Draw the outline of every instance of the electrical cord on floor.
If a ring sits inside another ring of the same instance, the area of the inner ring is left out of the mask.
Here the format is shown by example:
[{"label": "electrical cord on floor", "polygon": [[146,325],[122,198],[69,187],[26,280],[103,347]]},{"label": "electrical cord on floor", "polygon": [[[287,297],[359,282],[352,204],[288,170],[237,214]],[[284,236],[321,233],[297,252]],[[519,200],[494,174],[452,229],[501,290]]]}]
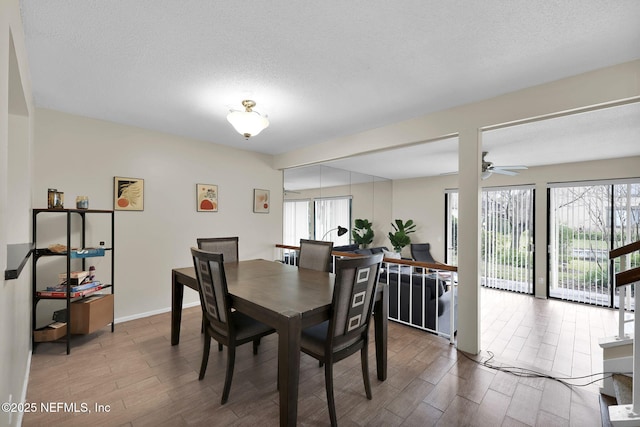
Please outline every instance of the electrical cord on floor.
[{"label": "electrical cord on floor", "polygon": [[[585,387],[595,383],[606,378],[609,378],[615,374],[628,375],[632,375],[632,372],[603,372],[575,377],[556,377],[540,372],[531,369],[514,366],[499,366],[491,363],[491,361],[496,356],[490,351],[486,352],[491,356],[486,360],[477,360],[471,357],[464,352],[458,350],[458,352],[468,359],[477,364],[495,370],[508,373],[519,377],[532,378],[543,378],[553,380],[559,382],[564,385],[570,387]],[[596,376],[602,376],[602,377],[583,384],[574,384],[567,381],[569,380],[577,380],[595,377]]]}]

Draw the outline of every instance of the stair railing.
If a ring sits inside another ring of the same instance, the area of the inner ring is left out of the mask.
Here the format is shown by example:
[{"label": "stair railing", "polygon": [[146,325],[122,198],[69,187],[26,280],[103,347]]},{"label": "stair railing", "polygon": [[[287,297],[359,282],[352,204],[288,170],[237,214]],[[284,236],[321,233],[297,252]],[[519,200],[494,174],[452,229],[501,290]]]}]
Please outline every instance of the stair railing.
[{"label": "stair railing", "polygon": [[[615,265],[614,260],[620,257],[620,271],[614,275],[614,286],[619,289],[619,326],[618,337],[622,339],[625,335],[625,311],[626,290],[628,286],[636,283],[640,283],[640,266],[629,268],[628,257],[632,253],[640,250],[640,241],[632,243],[610,251],[609,258],[613,267]],[[633,344],[633,368],[632,391],[632,405],[617,405],[609,407],[609,414],[612,425],[617,426],[635,426],[640,425],[640,375],[635,375],[636,371],[640,374],[640,348],[638,342],[634,337]],[[634,315],[633,321],[634,323],[634,335],[636,331],[640,331],[640,316]]]}]

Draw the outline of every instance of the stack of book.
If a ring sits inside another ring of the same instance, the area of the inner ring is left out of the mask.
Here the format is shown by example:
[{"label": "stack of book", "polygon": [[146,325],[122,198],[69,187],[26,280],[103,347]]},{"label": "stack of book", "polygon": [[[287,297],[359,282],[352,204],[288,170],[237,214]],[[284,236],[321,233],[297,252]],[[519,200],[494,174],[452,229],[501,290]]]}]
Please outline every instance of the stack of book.
[{"label": "stack of book", "polygon": [[59,278],[60,284],[53,286],[47,286],[46,290],[37,291],[36,294],[39,297],[54,297],[66,298],[68,292],[71,298],[81,297],[102,289],[103,285],[99,281],[91,279],[88,271],[77,271],[72,273],[71,271],[69,283],[67,283],[66,277],[66,273],[60,273]]}]

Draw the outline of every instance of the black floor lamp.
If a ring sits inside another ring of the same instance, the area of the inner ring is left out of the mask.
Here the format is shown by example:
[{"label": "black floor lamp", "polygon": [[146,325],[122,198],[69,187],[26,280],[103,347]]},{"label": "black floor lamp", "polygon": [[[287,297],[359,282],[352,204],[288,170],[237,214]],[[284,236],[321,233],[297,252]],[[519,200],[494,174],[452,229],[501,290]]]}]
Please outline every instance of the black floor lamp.
[{"label": "black floor lamp", "polygon": [[321,240],[325,241],[324,240],[327,235],[333,231],[337,230],[337,234],[339,237],[347,233],[348,231],[349,230],[341,226],[338,226],[338,227],[331,229],[324,234]]}]

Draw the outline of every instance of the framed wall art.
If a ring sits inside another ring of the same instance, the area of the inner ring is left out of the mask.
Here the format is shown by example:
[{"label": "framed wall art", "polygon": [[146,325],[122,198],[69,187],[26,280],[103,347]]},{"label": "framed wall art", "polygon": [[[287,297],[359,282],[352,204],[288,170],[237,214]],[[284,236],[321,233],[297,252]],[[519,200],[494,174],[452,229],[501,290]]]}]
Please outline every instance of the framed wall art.
[{"label": "framed wall art", "polygon": [[217,185],[203,184],[196,184],[197,204],[197,212],[218,212],[218,189]]},{"label": "framed wall art", "polygon": [[144,209],[144,180],[138,178],[116,177],[114,179],[114,210],[143,211]]},{"label": "framed wall art", "polygon": [[254,189],[254,213],[269,213],[270,199],[270,194],[269,190],[258,189]]}]

